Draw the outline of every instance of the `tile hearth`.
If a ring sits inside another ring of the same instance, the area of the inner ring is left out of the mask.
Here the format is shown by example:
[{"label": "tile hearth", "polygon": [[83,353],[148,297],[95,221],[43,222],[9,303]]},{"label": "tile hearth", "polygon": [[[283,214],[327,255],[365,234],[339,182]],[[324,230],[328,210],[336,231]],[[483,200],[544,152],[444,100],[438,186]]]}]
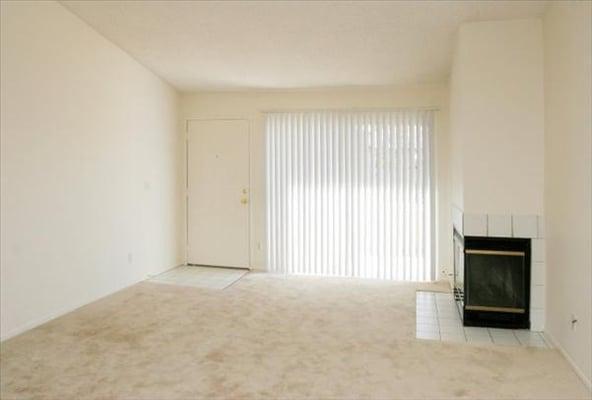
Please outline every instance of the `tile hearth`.
[{"label": "tile hearth", "polygon": [[416,296],[416,338],[421,339],[426,339],[475,344],[496,344],[500,345],[551,348],[541,333],[523,329],[503,329],[472,327],[464,327],[457,310],[452,294],[422,291],[417,291]]}]

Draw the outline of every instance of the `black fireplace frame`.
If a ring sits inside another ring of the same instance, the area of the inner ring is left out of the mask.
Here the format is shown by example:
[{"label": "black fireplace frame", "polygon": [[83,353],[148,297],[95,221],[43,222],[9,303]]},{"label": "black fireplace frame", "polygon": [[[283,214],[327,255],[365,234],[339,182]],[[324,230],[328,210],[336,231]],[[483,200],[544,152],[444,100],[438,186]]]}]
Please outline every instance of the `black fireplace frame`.
[{"label": "black fireplace frame", "polygon": [[[454,293],[459,312],[465,326],[471,326],[518,329],[530,329],[530,291],[531,269],[531,240],[519,238],[467,236],[463,238],[456,230],[454,233],[456,240],[459,240],[463,248],[462,253],[464,263],[463,267],[462,286],[455,281]],[[467,250],[478,250],[506,251],[510,252],[517,251],[524,252],[524,289],[524,312],[519,313],[513,312],[506,312],[499,310],[481,310],[467,309],[465,302],[465,291],[468,287],[468,281],[470,264],[468,258]],[[455,277],[458,276],[456,269],[460,267],[455,264]]]}]

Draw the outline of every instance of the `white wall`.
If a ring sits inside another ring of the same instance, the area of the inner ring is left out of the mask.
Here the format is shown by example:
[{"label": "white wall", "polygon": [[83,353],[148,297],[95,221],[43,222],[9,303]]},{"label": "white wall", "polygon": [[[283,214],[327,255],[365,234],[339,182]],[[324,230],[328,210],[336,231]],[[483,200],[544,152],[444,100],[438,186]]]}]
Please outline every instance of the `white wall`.
[{"label": "white wall", "polygon": [[[544,19],[545,71],[544,75],[545,101],[545,200],[547,247],[547,331],[573,362],[590,386],[592,379],[592,157],[592,7],[590,2],[558,2],[549,6]],[[578,322],[575,330],[571,329],[571,313],[578,315]]]},{"label": "white wall", "polygon": [[175,91],[56,2],[9,2],[1,1],[1,338],[6,338],[55,316],[96,299],[182,262],[182,225],[180,155],[182,144],[178,126],[178,96]]},{"label": "white wall", "polygon": [[463,210],[464,206],[463,183],[463,156],[462,145],[463,137],[462,133],[466,130],[464,127],[464,120],[462,117],[464,110],[462,102],[464,98],[462,90],[464,86],[462,76],[462,67],[464,63],[459,62],[467,57],[466,53],[466,46],[461,46],[457,37],[454,50],[453,63],[450,79],[449,102],[449,159],[450,163],[449,167],[450,179],[449,185],[450,189],[450,201],[452,206],[459,210]]},{"label": "white wall", "polygon": [[533,246],[530,289],[530,329],[542,332],[545,324],[545,257],[536,249],[544,249],[545,243],[544,231],[538,227],[543,219],[544,165],[543,35],[541,19],[475,22],[463,24],[458,31],[451,77],[450,108],[451,176],[453,205],[453,224],[464,236],[496,236],[530,238]]},{"label": "white wall", "polygon": [[182,99],[182,115],[185,120],[193,118],[244,118],[250,121],[251,135],[251,267],[258,269],[266,269],[265,242],[265,158],[264,111],[278,110],[376,108],[431,107],[438,108],[436,124],[436,150],[438,227],[438,236],[444,239],[438,243],[437,256],[437,264],[439,271],[443,266],[451,270],[451,244],[450,238],[451,226],[449,213],[450,207],[448,196],[448,88],[444,85],[433,85],[402,88],[375,88],[273,91],[220,92],[185,94]]},{"label": "white wall", "polygon": [[454,203],[467,213],[498,214],[543,214],[543,67],[542,25],[539,19],[480,22],[463,24],[459,30],[453,64],[450,99],[452,196]]},{"label": "white wall", "polygon": [[[537,19],[470,23],[462,26],[458,34],[451,79],[450,122],[451,197],[454,204],[468,214],[518,214],[545,215],[546,271],[546,330],[572,361],[582,376],[590,382],[592,366],[592,251],[592,192],[592,147],[591,98],[592,48],[591,7],[589,2],[558,2],[550,6],[543,21]],[[571,313],[577,315],[579,321],[575,330],[571,329]]]}]

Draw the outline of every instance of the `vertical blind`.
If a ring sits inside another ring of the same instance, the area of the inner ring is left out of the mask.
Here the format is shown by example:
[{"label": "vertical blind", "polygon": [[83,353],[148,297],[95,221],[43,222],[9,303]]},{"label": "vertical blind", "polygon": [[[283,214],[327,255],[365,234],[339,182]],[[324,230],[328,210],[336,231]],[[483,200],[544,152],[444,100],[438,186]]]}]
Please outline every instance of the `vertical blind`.
[{"label": "vertical blind", "polygon": [[403,111],[335,111],[268,113],[266,117],[267,234],[268,268],[280,273],[419,281],[433,279],[433,201],[432,154],[433,110],[407,110]]}]

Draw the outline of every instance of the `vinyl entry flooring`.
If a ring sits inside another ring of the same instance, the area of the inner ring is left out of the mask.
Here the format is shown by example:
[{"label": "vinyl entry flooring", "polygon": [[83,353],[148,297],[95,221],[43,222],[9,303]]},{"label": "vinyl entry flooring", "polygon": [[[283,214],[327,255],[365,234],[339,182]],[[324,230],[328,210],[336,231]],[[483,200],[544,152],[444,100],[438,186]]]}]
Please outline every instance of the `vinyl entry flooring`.
[{"label": "vinyl entry flooring", "polygon": [[222,290],[232,285],[248,273],[247,269],[226,268],[220,267],[192,266],[180,266],[155,276],[149,280],[150,282],[188,286],[210,289],[215,289]]}]

